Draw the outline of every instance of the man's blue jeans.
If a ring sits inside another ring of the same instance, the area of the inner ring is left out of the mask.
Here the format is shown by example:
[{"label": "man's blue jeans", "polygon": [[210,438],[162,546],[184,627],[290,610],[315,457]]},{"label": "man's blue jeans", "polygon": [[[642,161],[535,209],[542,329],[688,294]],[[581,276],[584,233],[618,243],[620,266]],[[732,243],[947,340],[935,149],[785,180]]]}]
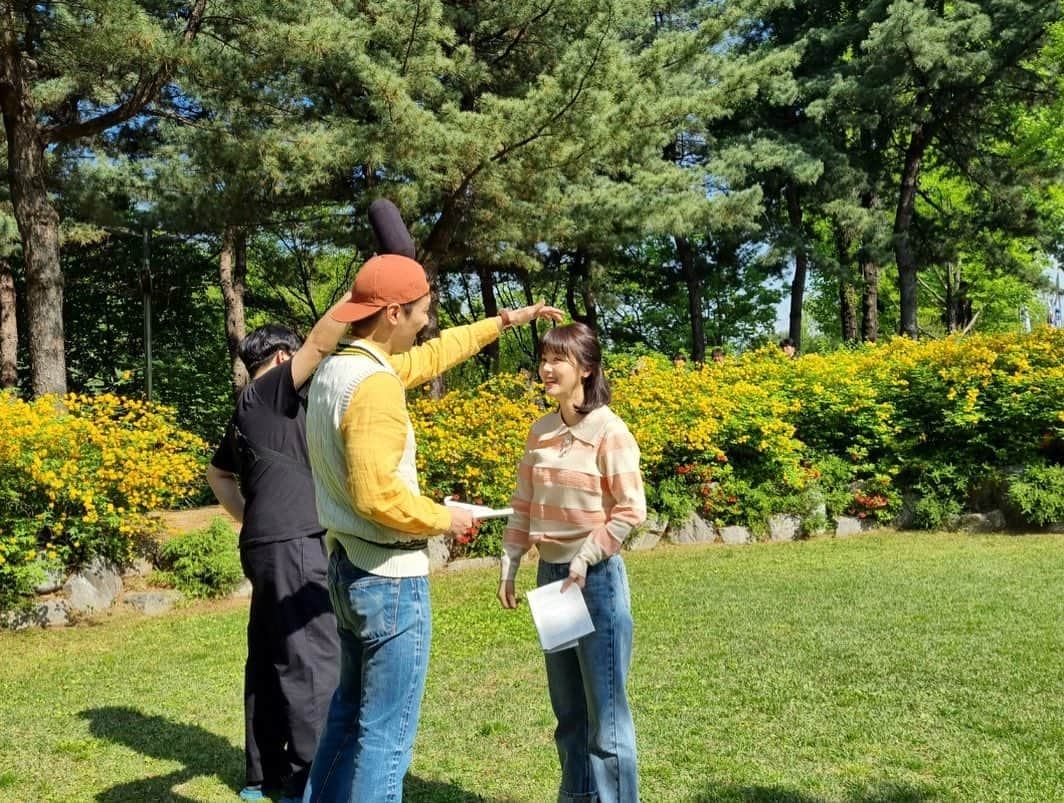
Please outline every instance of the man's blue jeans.
[{"label": "man's blue jeans", "polygon": [[[638,803],[638,783],[635,732],[625,688],[631,658],[633,629],[629,588],[623,560],[617,555],[589,568],[583,593],[595,629],[594,633],[581,639],[575,648],[545,656],[551,702],[558,722],[555,735],[562,771],[558,803],[576,803],[580,801],[607,803]],[[553,564],[540,561],[537,583],[543,585],[568,576],[569,564]]]},{"label": "man's blue jeans", "polygon": [[339,547],[330,558],[328,579],[330,595],[340,634],[341,663],[339,684],[331,703],[303,800],[315,803],[400,803],[402,796],[403,779],[411,761],[427,671],[431,637],[431,614],[428,584],[426,577],[389,578],[370,574],[352,565]]}]

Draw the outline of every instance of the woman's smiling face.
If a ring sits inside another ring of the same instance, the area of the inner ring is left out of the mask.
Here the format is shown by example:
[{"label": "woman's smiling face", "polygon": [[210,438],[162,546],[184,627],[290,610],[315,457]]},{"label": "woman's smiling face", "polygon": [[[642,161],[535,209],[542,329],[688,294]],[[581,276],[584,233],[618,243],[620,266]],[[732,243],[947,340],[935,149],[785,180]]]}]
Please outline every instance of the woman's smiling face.
[{"label": "woman's smiling face", "polygon": [[578,405],[583,402],[583,379],[590,374],[589,370],[578,365],[570,358],[558,352],[546,351],[541,358],[539,366],[539,375],[545,386],[545,393],[558,401],[571,401]]}]

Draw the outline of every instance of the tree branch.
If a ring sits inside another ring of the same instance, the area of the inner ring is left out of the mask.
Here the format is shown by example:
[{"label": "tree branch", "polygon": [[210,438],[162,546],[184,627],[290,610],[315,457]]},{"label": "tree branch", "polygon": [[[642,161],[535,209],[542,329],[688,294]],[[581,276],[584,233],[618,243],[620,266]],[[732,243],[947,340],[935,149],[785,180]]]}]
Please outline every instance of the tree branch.
[{"label": "tree branch", "polygon": [[[95,117],[64,125],[43,127],[41,131],[42,139],[45,143],[67,142],[96,134],[106,130],[137,115],[149,104],[172,77],[174,65],[167,60],[155,73],[140,78],[128,98],[116,107]],[[181,36],[181,46],[187,46],[194,40],[202,25],[207,0],[196,0],[191,8],[187,25]]]},{"label": "tree branch", "polygon": [[971,319],[961,332],[960,335],[967,335],[972,328],[973,328],[981,313],[985,307],[981,307],[979,310],[975,311]]},{"label": "tree branch", "polygon": [[491,61],[493,65],[497,65],[506,59],[523,38],[529,27],[543,19],[552,9],[554,4],[552,0],[543,10],[526,21],[517,32],[517,33],[501,54]]},{"label": "tree branch", "polygon": [[610,26],[607,24],[596,46],[595,52],[587,68],[581,77],[578,85],[572,95],[559,111],[552,115],[534,132],[525,138],[505,147],[491,157],[491,161],[504,161],[514,151],[540,138],[551,125],[560,119],[572,108],[583,93],[585,87],[600,57]]}]

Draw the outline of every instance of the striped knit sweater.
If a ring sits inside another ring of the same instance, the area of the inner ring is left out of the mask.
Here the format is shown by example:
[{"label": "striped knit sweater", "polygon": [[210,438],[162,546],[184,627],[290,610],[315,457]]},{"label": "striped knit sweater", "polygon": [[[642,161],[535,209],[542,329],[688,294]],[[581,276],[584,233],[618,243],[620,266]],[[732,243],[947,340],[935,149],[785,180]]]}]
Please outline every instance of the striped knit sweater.
[{"label": "striped knit sweater", "polygon": [[502,579],[511,581],[516,575],[521,557],[535,544],[542,560],[552,563],[570,563],[571,572],[585,576],[587,568],[617,553],[629,532],[646,518],[646,504],[639,464],[639,447],[624,422],[606,406],[591,411],[572,428],[566,425],[557,411],[542,418],[533,425],[527,439],[524,457],[519,465],[511,515],[503,539]]}]

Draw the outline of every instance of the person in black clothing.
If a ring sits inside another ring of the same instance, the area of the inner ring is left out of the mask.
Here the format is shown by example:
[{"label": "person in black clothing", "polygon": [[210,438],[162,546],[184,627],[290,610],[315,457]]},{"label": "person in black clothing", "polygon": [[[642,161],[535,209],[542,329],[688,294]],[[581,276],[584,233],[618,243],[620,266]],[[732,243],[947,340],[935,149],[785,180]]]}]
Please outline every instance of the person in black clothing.
[{"label": "person in black clothing", "polygon": [[287,802],[301,800],[318,739],[339,675],[339,642],[327,588],[327,555],[317,514],[305,432],[305,400],[299,393],[323,358],[335,348],[346,327],[327,314],[313,328],[304,345],[293,331],[273,324],[258,328],[241,341],[240,355],[252,380],[238,398],[235,412],[207,471],[208,482],[222,506],[242,525],[239,542],[243,568],[252,585],[244,685],[246,786],[239,795],[244,800],[263,800],[265,788],[281,789]]}]

